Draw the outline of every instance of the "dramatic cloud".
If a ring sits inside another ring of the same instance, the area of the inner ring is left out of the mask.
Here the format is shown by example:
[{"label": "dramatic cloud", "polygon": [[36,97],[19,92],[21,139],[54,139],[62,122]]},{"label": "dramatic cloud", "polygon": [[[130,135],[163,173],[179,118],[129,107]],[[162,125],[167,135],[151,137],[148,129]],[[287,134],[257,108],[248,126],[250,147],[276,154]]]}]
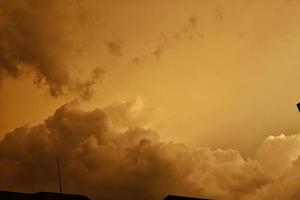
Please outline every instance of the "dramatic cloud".
[{"label": "dramatic cloud", "polygon": [[[147,112],[142,109],[141,101],[132,102],[126,102],[91,111],[84,111],[77,109],[74,102],[65,105],[56,110],[56,112],[42,123],[33,127],[20,127],[7,134],[0,144],[0,184],[3,189],[26,191],[35,191],[44,190],[57,191],[57,180],[55,164],[55,159],[58,154],[62,164],[64,191],[71,193],[83,193],[94,199],[101,199],[105,200],[122,199],[130,200],[134,199],[157,200],[161,199],[168,194],[180,194],[198,196],[207,196],[219,199],[270,199],[270,197],[278,194],[283,199],[299,199],[299,159],[299,148],[297,136],[287,136],[269,137],[262,144],[258,152],[258,159],[246,160],[236,150],[213,150],[206,148],[191,149],[184,144],[160,141],[158,134],[151,130],[141,127],[134,126],[134,124],[141,124],[138,115]],[[283,162],[277,162],[275,158],[281,147],[288,151],[281,153],[278,158]],[[122,127],[126,125],[133,125],[121,131],[118,127]],[[129,123],[125,122],[127,117]]]},{"label": "dramatic cloud", "polygon": [[[10,1],[0,1],[0,84],[5,76],[17,78],[28,72],[35,74],[35,83],[47,85],[52,96],[58,96],[64,93],[64,90],[70,91],[79,83],[74,80],[70,73],[69,67],[72,63],[71,61],[74,57],[76,48],[74,46],[75,29],[77,31],[80,24],[80,8],[76,1],[66,0],[61,1],[57,0],[51,1],[25,0],[14,0]],[[89,83],[85,85],[85,90],[91,90],[86,86],[91,87],[91,81],[86,81]]]},{"label": "dramatic cloud", "polygon": [[137,126],[149,128],[154,126],[155,122],[154,118],[156,119],[160,117],[160,109],[151,107],[145,104],[142,97],[138,96],[132,100],[128,101],[124,101],[120,103],[115,103],[108,106],[103,109],[104,112],[110,116],[110,119],[114,127],[119,130],[123,130],[128,128],[129,127]]},{"label": "dramatic cloud", "polygon": [[0,72],[2,77],[6,75],[17,77],[21,75],[24,71],[27,68],[37,73],[37,82],[44,82],[48,84],[52,95],[56,96],[62,93],[63,86],[68,84],[70,80],[69,74],[66,69],[66,63],[64,63],[63,58],[68,50],[68,41],[61,35],[64,35],[64,27],[61,10],[59,8],[56,1],[49,3],[37,1],[23,0],[21,1],[1,1],[0,10],[1,8],[0,35]]},{"label": "dramatic cloud", "polygon": [[262,144],[259,149],[257,155],[259,161],[263,167],[264,172],[272,176],[273,180],[268,184],[258,190],[245,199],[250,200],[261,199],[263,200],[274,199],[274,196],[277,199],[289,200],[291,199],[295,200],[300,198],[300,193],[299,189],[300,185],[300,156],[299,158],[300,152],[299,138],[300,134],[289,136],[281,135],[276,137],[272,136],[268,137]]},{"label": "dramatic cloud", "polygon": [[[283,171],[287,168],[292,166],[293,165],[293,161],[297,160],[297,159],[300,154],[300,139],[298,135],[284,136],[286,135],[279,135],[281,136],[273,137],[275,136],[270,136],[267,138],[265,140],[259,148],[256,156],[259,161],[262,165],[266,171],[266,173],[275,174],[281,175]],[[272,152],[272,154],[269,153]]]}]

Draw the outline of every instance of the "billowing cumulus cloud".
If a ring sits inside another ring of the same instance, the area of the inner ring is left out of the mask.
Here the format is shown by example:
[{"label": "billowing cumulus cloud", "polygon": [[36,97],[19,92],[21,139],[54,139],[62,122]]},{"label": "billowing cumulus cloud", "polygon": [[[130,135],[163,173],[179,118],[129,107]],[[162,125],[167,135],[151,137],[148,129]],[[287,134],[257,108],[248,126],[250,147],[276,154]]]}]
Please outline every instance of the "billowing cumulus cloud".
[{"label": "billowing cumulus cloud", "polygon": [[[0,144],[0,184],[2,189],[22,191],[35,191],[44,190],[57,191],[57,180],[55,160],[58,155],[62,165],[64,191],[71,193],[83,193],[94,199],[124,199],[129,200],[136,199],[155,200],[161,199],[168,194],[180,194],[196,196],[206,196],[218,199],[269,199],[277,194],[282,199],[299,199],[299,191],[299,148],[297,136],[273,136],[266,139],[258,150],[257,159],[245,160],[237,150],[212,150],[208,148],[201,147],[194,149],[180,143],[161,141],[158,134],[154,131],[143,127],[139,120],[134,121],[140,113],[145,113],[140,100],[130,103],[115,104],[105,108],[88,111],[77,110],[75,101],[57,109],[53,115],[49,117],[42,123],[33,127],[20,127],[7,134]],[[277,163],[276,156],[280,152],[278,159],[282,161]],[[287,150],[281,153],[280,148]],[[118,129],[127,125],[126,129]],[[125,123],[126,117],[130,123]],[[140,123],[140,127],[133,125]]]},{"label": "billowing cumulus cloud", "polygon": [[[267,137],[261,144],[254,158],[246,159],[236,150],[212,149],[204,147],[193,148],[181,143],[160,140],[160,134],[152,129],[157,110],[144,105],[140,97],[133,101],[117,103],[102,108],[89,111],[79,110],[75,101],[64,105],[41,123],[31,127],[23,126],[5,134],[4,138],[0,140],[0,190],[8,190],[30,192],[45,191],[58,191],[58,184],[56,166],[56,158],[61,161],[64,193],[82,193],[93,199],[114,200],[118,199],[131,200],[139,199],[148,200],[159,200],[169,194],[196,196],[203,196],[219,199],[253,200],[260,199],[267,200],[276,198],[282,200],[300,199],[300,143],[299,134],[289,136],[283,135]],[[200,12],[184,14],[178,12],[178,17],[174,21],[188,15],[182,23],[166,29],[157,28],[153,33],[161,36],[143,50],[127,51],[136,47],[128,42],[124,45],[123,39],[137,43],[145,37],[152,41],[152,28],[160,24],[153,20],[161,20],[172,13],[167,9],[155,19],[152,11],[148,16],[140,9],[141,15],[127,16],[133,13],[123,1],[112,2],[100,1],[98,10],[94,1],[85,4],[75,0],[53,0],[49,1],[29,0],[2,0],[0,4],[0,84],[5,77],[17,78],[29,72],[35,74],[35,83],[47,86],[52,96],[56,97],[68,91],[76,92],[81,99],[88,100],[93,93],[92,87],[105,71],[100,67],[95,68],[86,80],[77,80],[73,75],[70,68],[75,53],[82,57],[85,47],[74,48],[74,41],[80,43],[79,28],[87,36],[82,43],[98,45],[103,43],[105,49],[90,47],[91,51],[95,51],[97,55],[106,51],[115,59],[129,59],[137,65],[149,60],[158,60],[178,43],[204,36],[203,29],[209,39],[201,48],[208,52],[207,60],[220,56],[212,44],[224,41],[234,45],[234,40],[227,40],[227,35],[232,35],[231,31],[219,40],[219,29],[204,25],[211,24],[211,19]],[[218,26],[224,24],[224,30],[228,31],[227,27],[243,24],[239,21],[226,24],[227,19],[235,19],[237,15],[226,16],[233,12],[222,5],[212,8],[214,19]],[[174,110],[184,113],[201,111],[193,109],[200,103],[193,103],[194,96],[193,89],[184,84],[182,88],[188,88],[192,92],[188,93],[189,109],[177,107],[177,102]],[[258,40],[253,40],[249,44],[261,43],[265,36],[279,31],[263,29],[264,32],[256,31],[256,22],[254,26],[246,24],[245,33],[249,29],[255,30]],[[115,27],[117,32],[124,27],[132,30],[127,32],[122,29],[120,35],[122,39],[107,39],[111,33],[103,27]],[[148,88],[156,89],[149,84],[156,82],[159,87],[167,82],[163,73],[159,74],[163,81],[145,78]],[[144,28],[135,22],[121,26],[128,20],[139,18],[148,29],[144,29],[145,34],[134,29]],[[275,24],[259,16],[269,16],[273,18],[272,10],[256,15],[266,24]],[[164,91],[170,91],[167,102],[171,102],[179,94],[167,86]],[[180,76],[181,83],[200,83],[188,81],[199,75],[192,76],[188,73],[185,80]],[[182,71],[174,71],[174,82],[169,83],[178,87],[176,77]],[[96,32],[84,29],[93,24],[99,28]],[[146,4],[145,8],[164,8],[163,4],[152,6]],[[206,90],[217,95],[214,91],[218,88],[213,85]],[[155,26],[148,26],[148,18],[154,21]],[[187,10],[179,4],[174,9]],[[87,25],[81,27],[79,23],[85,23],[93,18]],[[289,15],[278,15],[285,19],[290,19]],[[109,11],[108,19],[100,20]],[[208,67],[220,64],[207,62]],[[195,63],[195,67],[204,66],[203,63]],[[235,85],[248,86],[243,81]],[[252,8],[245,16],[252,16]],[[221,82],[209,78],[219,86]],[[230,59],[219,66],[226,66],[226,62],[232,63]],[[281,23],[275,25],[285,27],[286,23]],[[91,63],[98,62],[90,56]],[[252,18],[240,18],[245,22]],[[175,4],[170,1],[166,8]],[[95,16],[88,14],[94,10]],[[210,96],[206,99],[219,99]],[[236,109],[228,104],[230,110]],[[205,113],[210,113],[209,106]],[[146,31],[151,33],[146,37]],[[229,48],[237,49],[235,45]],[[187,70],[193,73],[195,69]],[[192,6],[201,8],[206,6]],[[126,77],[127,73],[121,75]]]},{"label": "billowing cumulus cloud", "polygon": [[258,150],[257,154],[257,158],[259,162],[262,166],[265,174],[268,174],[273,177],[273,181],[265,186],[261,188],[247,198],[252,200],[257,199],[267,200],[268,199],[275,199],[273,198],[286,200],[291,199],[300,199],[299,182],[300,178],[299,174],[300,170],[300,162],[299,134],[296,135],[286,136],[285,135],[273,136],[267,137]]},{"label": "billowing cumulus cloud", "polygon": [[271,136],[267,137],[260,147],[257,152],[256,156],[259,161],[263,166],[267,173],[276,174],[281,175],[283,171],[287,168],[292,166],[293,165],[293,161],[297,160],[297,159],[300,154],[300,139],[298,135],[296,135],[286,136],[282,134],[282,135],[274,137],[275,136]]},{"label": "billowing cumulus cloud", "polygon": [[155,124],[157,120],[153,120],[159,118],[160,118],[161,114],[160,109],[156,108],[154,108],[145,104],[143,98],[140,96],[138,96],[133,99],[129,101],[123,101],[119,103],[114,103],[103,108],[103,111],[110,116],[111,121],[115,129],[122,130],[129,128],[128,127],[136,126],[145,127],[147,128],[155,126]]}]

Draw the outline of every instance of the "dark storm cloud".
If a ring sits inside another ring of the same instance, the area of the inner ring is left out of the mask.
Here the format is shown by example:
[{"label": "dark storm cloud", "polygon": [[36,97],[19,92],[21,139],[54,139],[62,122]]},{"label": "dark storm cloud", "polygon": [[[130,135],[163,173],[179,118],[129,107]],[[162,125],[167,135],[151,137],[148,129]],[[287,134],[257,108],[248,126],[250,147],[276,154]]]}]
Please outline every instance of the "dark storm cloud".
[{"label": "dark storm cloud", "polygon": [[80,24],[82,23],[79,19],[83,11],[76,1],[68,0],[39,1],[37,0],[13,0],[9,1],[0,1],[0,83],[6,76],[17,78],[24,74],[29,72],[35,74],[35,83],[45,85],[48,87],[51,95],[56,97],[72,90],[74,92],[74,85],[81,85],[84,91],[79,91],[81,97],[85,93],[90,96],[89,91],[91,86],[94,81],[75,81],[70,72],[70,67],[76,51],[74,46],[75,40],[73,37]]},{"label": "dark storm cloud", "polygon": [[[57,191],[57,181],[55,163],[55,159],[58,154],[62,163],[63,179],[66,192],[83,193],[94,199],[112,200],[117,199],[133,200],[131,199],[159,200],[169,193],[199,196],[203,195],[221,199],[241,199],[245,200],[264,199],[269,199],[274,195],[279,195],[283,199],[299,199],[298,185],[299,181],[299,167],[297,159],[299,152],[299,140],[294,137],[288,137],[284,136],[267,138],[260,148],[258,154],[258,160],[244,160],[237,150],[212,150],[208,148],[202,148],[192,149],[183,144],[160,141],[158,134],[151,130],[133,125],[140,124],[139,120],[131,121],[140,115],[145,115],[138,104],[130,103],[115,104],[103,109],[98,109],[91,111],[78,110],[72,102],[57,109],[55,113],[39,125],[32,127],[22,127],[6,134],[5,138],[0,142],[0,183],[2,188],[13,190],[28,191],[35,191],[44,190]],[[285,162],[280,171],[273,168],[271,163],[276,163],[276,153],[286,144],[285,151],[281,151],[279,158]],[[121,131],[117,127],[124,127],[126,118],[130,121],[131,126]],[[295,155],[292,159],[288,155]],[[283,189],[277,190],[281,185]]]},{"label": "dark storm cloud", "polygon": [[69,84],[70,79],[64,58],[69,50],[69,41],[64,37],[65,33],[65,27],[62,9],[65,5],[56,1],[50,1],[20,0],[21,1],[14,0],[12,1],[0,1],[0,13],[1,17],[0,24],[0,77],[9,76],[17,78],[23,74],[24,70],[29,70],[35,72],[37,76],[36,82],[40,83],[44,83],[48,85],[51,93],[54,96],[61,94],[64,86]]}]

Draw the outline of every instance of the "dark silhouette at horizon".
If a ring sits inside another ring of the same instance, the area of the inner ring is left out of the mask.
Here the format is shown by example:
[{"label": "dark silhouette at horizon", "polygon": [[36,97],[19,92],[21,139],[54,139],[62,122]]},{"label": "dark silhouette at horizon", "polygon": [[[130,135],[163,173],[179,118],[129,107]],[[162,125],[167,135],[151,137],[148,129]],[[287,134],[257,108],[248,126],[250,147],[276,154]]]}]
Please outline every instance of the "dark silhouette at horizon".
[{"label": "dark silhouette at horizon", "polygon": [[[0,200],[90,200],[89,198],[83,195],[75,194],[58,193],[52,192],[47,192],[27,193],[16,192],[4,191],[0,191]],[[204,198],[188,197],[172,195],[168,195],[164,200],[211,200],[213,199]]]},{"label": "dark silhouette at horizon", "polygon": [[28,193],[14,192],[4,191],[0,191],[0,200],[90,200],[89,198],[83,195],[73,194],[58,193],[50,192],[46,192]]}]

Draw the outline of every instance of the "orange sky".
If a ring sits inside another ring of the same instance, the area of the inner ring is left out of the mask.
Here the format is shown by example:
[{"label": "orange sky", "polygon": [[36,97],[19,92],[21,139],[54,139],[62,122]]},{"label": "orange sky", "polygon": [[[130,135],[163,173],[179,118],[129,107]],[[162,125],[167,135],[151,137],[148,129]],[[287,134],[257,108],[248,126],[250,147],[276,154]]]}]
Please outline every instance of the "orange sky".
[{"label": "orange sky", "polygon": [[[299,83],[300,73],[300,63],[298,53],[300,49],[300,2],[289,0],[266,0],[218,1],[190,0],[186,1],[172,0],[160,1],[120,0],[89,2],[80,3],[81,25],[67,31],[63,37],[71,38],[72,48],[78,53],[68,61],[70,74],[75,77],[83,78],[96,67],[102,67],[106,72],[93,87],[95,92],[90,100],[82,103],[83,109],[91,109],[134,98],[138,96],[142,97],[146,104],[158,110],[156,122],[153,128],[161,133],[164,140],[172,140],[198,146],[208,146],[214,148],[232,148],[240,150],[245,155],[253,155],[262,139],[271,134],[292,134],[300,131],[299,118],[295,105],[300,99]],[[76,94],[56,97],[51,97],[44,86],[37,86],[33,83],[34,75],[23,75],[17,79],[5,76],[0,93],[0,132],[3,133],[25,124],[33,125],[39,123],[46,118],[58,107],[76,98]]]}]

